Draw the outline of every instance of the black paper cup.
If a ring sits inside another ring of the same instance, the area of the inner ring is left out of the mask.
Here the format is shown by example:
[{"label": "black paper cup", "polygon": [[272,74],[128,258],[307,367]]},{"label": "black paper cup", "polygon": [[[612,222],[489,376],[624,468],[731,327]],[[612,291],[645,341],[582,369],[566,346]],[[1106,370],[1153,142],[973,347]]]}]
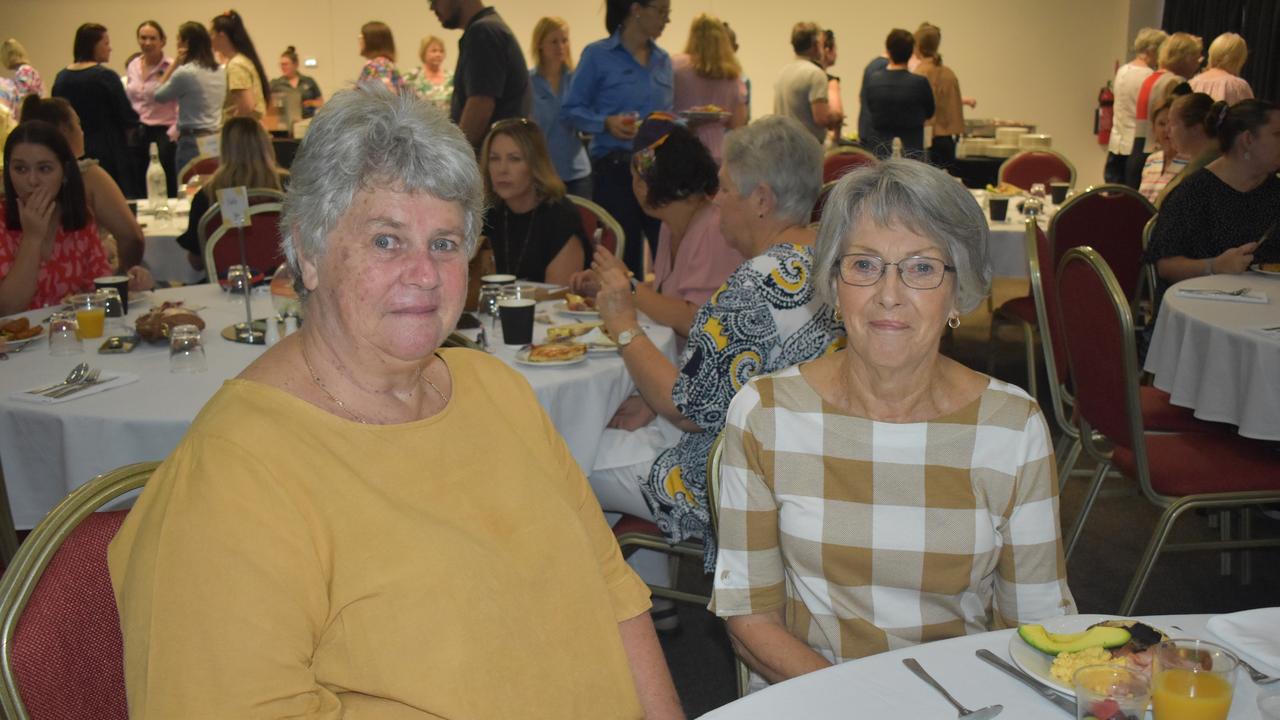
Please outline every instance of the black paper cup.
[{"label": "black paper cup", "polygon": [[988,203],[991,221],[1005,221],[1007,217],[1009,202],[1009,197],[994,197],[988,196]]},{"label": "black paper cup", "polygon": [[529,299],[503,299],[498,302],[498,307],[505,345],[526,345],[531,343],[533,330],[536,301]]},{"label": "black paper cup", "polygon": [[1070,184],[1065,182],[1054,182],[1050,184],[1051,199],[1055,205],[1060,205],[1065,201],[1070,188]]},{"label": "black paper cup", "polygon": [[117,275],[94,278],[95,289],[112,288],[117,289],[121,298],[123,313],[128,314],[129,301],[128,297],[129,291],[129,278],[125,275]]}]

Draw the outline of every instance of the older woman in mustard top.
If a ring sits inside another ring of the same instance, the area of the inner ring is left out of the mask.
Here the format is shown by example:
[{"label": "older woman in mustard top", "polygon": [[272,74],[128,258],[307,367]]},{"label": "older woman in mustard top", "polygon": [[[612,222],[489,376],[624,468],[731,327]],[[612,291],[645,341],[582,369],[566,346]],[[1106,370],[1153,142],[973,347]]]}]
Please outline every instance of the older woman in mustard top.
[{"label": "older woman in mustard top", "polygon": [[375,86],[338,93],[320,110],[298,154],[284,213],[285,250],[306,309],[305,328],[270,349],[212,398],[177,449],[156,472],[110,548],[109,563],[122,620],[128,700],[131,718],[340,718],[681,717],[679,705],[650,621],[648,590],[626,566],[584,477],[521,376],[481,352],[440,348],[460,315],[483,203],[482,186],[471,146],[445,116],[415,98],[397,97]]}]

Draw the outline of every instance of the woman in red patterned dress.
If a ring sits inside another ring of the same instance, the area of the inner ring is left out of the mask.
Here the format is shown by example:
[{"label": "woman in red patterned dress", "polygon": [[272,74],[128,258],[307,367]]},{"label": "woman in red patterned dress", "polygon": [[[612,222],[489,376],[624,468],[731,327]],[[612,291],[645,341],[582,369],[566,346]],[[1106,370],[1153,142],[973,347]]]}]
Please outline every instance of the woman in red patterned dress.
[{"label": "woman in red patterned dress", "polygon": [[66,140],[56,127],[40,120],[20,124],[9,136],[4,147],[4,180],[5,200],[0,211],[0,316],[59,303],[68,294],[92,289],[94,277],[114,274],[87,205],[84,186],[76,161]]}]

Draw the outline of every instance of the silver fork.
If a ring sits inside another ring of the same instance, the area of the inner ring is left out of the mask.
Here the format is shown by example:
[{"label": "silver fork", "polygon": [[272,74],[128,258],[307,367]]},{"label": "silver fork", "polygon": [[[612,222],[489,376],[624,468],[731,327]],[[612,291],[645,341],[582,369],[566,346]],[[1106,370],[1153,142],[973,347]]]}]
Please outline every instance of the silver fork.
[{"label": "silver fork", "polygon": [[1243,287],[1235,290],[1201,289],[1198,288],[1184,289],[1183,292],[1194,294],[1216,295],[1237,296],[1243,296],[1248,294],[1252,289],[1248,287]]},{"label": "silver fork", "polygon": [[101,369],[91,369],[85,377],[80,381],[52,391],[44,393],[45,396],[57,399],[74,393],[80,390],[99,383],[98,379],[101,373]]},{"label": "silver fork", "polygon": [[1280,677],[1272,677],[1263,673],[1241,658],[1237,654],[1237,659],[1246,670],[1255,684],[1262,685],[1269,685],[1280,681]]}]

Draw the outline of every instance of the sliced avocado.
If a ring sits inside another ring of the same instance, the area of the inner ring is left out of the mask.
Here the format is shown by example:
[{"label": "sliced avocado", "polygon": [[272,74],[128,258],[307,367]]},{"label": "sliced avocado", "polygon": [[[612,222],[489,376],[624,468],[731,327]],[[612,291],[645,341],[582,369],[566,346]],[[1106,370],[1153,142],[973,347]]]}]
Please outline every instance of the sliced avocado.
[{"label": "sliced avocado", "polygon": [[1082,632],[1067,634],[1056,634],[1048,632],[1041,624],[1021,625],[1018,629],[1020,637],[1031,646],[1049,655],[1057,655],[1063,652],[1075,652],[1094,647],[1111,648],[1123,645],[1129,641],[1131,636],[1128,630],[1121,628],[1096,626]]}]

